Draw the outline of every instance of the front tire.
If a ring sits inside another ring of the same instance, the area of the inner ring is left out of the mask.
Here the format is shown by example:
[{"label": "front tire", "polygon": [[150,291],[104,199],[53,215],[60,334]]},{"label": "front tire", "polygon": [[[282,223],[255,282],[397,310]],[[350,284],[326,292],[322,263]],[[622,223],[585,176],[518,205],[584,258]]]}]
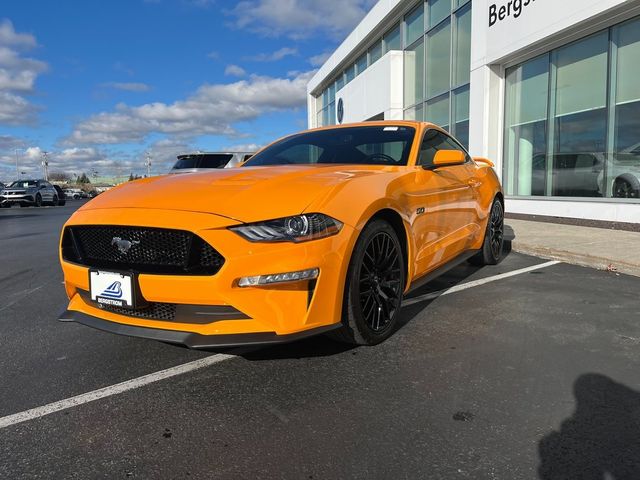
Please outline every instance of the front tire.
[{"label": "front tire", "polygon": [[342,318],[343,327],[331,334],[332,338],[347,343],[358,345],[375,345],[389,338],[397,328],[405,285],[404,262],[402,249],[397,236],[390,224],[383,220],[374,220],[365,227],[357,241],[350,262],[345,287]]},{"label": "front tire", "polygon": [[35,200],[35,206],[38,207],[42,207],[42,198],[40,194],[37,194]]},{"label": "front tire", "polygon": [[469,259],[470,264],[481,266],[488,265],[495,265],[501,262],[504,242],[504,209],[500,200],[496,198],[493,203],[487,224],[484,241],[480,252]]},{"label": "front tire", "polygon": [[617,178],[614,183],[613,194],[614,198],[640,198],[640,181],[635,177],[629,174],[624,174]]}]

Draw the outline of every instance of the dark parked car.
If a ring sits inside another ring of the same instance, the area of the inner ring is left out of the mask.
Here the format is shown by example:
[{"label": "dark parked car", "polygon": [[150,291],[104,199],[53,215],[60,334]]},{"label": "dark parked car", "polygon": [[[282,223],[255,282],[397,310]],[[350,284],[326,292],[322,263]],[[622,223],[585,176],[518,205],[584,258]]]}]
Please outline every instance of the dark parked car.
[{"label": "dark parked car", "polygon": [[53,185],[58,195],[58,205],[63,207],[66,203],[66,196],[63,190],[60,186],[56,185]]}]

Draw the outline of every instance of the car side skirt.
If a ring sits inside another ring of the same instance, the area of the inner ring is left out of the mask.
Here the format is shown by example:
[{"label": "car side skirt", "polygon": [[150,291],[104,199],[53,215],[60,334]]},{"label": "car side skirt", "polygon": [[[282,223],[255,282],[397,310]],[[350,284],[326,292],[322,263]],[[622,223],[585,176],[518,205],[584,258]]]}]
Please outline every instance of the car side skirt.
[{"label": "car side skirt", "polygon": [[467,250],[448,262],[428,273],[412,281],[408,290],[405,295],[421,287],[459,265],[480,252],[480,250]]},{"label": "car side skirt", "polygon": [[196,333],[143,327],[128,325],[101,319],[78,311],[66,310],[58,317],[60,322],[74,322],[112,333],[182,345],[194,349],[203,349],[252,345],[266,345],[287,343],[327,332],[342,327],[341,323],[315,328],[292,334],[279,335],[274,332],[266,332],[242,334],[201,335]]}]

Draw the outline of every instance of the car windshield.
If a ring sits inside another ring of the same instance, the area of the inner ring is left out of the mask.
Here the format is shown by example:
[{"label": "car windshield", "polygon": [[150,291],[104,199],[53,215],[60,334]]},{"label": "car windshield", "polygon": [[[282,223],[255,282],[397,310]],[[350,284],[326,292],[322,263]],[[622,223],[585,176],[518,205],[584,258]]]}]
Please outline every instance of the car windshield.
[{"label": "car windshield", "polygon": [[409,153],[415,134],[415,128],[404,126],[377,126],[341,127],[340,128],[312,131],[294,135],[286,138],[272,145],[249,159],[243,166],[257,166],[299,164],[351,164],[374,165],[407,165]]},{"label": "car windshield", "polygon": [[178,160],[172,169],[210,168],[223,168],[232,158],[233,154],[196,154],[192,155],[184,155],[178,156]]},{"label": "car windshield", "polygon": [[19,181],[15,181],[13,182],[8,186],[11,188],[26,188],[33,187],[37,186],[37,182],[33,180],[23,180]]}]

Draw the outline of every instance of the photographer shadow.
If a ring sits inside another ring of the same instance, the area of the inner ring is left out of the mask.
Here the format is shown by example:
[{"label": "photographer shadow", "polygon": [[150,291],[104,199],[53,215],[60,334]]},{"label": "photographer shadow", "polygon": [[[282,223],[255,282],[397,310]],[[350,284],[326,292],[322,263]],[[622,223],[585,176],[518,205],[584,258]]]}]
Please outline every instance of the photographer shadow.
[{"label": "photographer shadow", "polygon": [[572,417],[563,422],[559,431],[553,432],[542,439],[539,444],[540,465],[538,471],[541,480],[568,480],[572,479],[591,480],[640,480],[640,393],[603,375],[597,374],[587,374],[579,376],[574,385],[574,393],[576,400],[576,409]]}]

